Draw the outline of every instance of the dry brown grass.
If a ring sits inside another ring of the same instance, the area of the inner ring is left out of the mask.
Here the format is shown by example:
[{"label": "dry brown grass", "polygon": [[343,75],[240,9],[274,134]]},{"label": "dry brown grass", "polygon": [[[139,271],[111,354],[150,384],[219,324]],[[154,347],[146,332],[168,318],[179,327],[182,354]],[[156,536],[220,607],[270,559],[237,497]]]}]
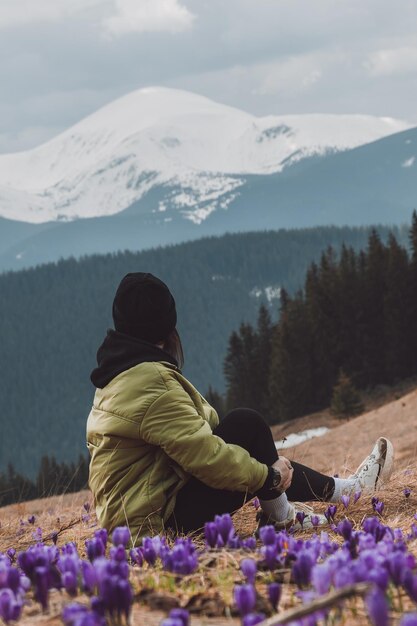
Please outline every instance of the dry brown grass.
[{"label": "dry brown grass", "polygon": [[[383,433],[393,441],[397,456],[395,470],[389,482],[377,494],[385,504],[383,522],[408,533],[417,509],[417,465],[416,458],[417,436],[417,390],[405,396],[345,424],[338,425],[327,435],[298,446],[287,454],[291,458],[307,463],[324,471],[338,471],[341,475],[353,469],[369,451],[371,442]],[[145,623],[149,626],[157,626],[170,607],[179,604],[193,610],[192,625],[199,626],[212,624],[218,626],[237,626],[239,620],[231,614],[233,585],[243,581],[238,564],[243,556],[237,551],[221,550],[202,557],[201,565],[195,574],[181,579],[156,568],[132,568],[131,580],[137,597],[132,616],[132,625]],[[88,522],[83,521],[83,503],[92,499],[88,491],[13,505],[0,509],[0,552],[14,546],[18,551],[26,548],[33,542],[32,533],[40,525],[46,538],[53,532],[59,532],[58,546],[73,540],[84,555],[84,540],[94,532],[96,521],[93,512]],[[37,603],[31,603],[26,607],[21,624],[27,626],[34,624],[54,626],[61,623],[59,616],[63,605],[70,600],[65,593],[53,592],[49,615],[41,615]],[[342,623],[346,626],[368,624],[364,613],[362,600],[353,601],[346,601],[344,612],[335,615],[335,624]],[[370,495],[363,497],[346,512],[339,504],[338,519],[346,515],[359,527],[365,516],[373,514]],[[252,534],[256,526],[255,508],[249,503],[235,515],[235,526],[243,537]],[[297,603],[292,585],[286,584],[280,610],[288,609]],[[266,584],[272,580],[272,573],[260,572],[256,587],[264,594]],[[29,515],[36,515],[35,527],[25,523],[22,527],[20,520],[26,521]],[[260,601],[259,610],[270,611],[270,606]],[[413,490],[408,500],[403,493],[405,486]],[[417,541],[409,545],[411,550],[417,557]],[[277,574],[288,582],[290,573]],[[324,510],[325,504],[315,504],[316,510]],[[306,539],[312,532],[299,533]],[[406,610],[412,607],[402,598]],[[397,614],[393,616],[395,622],[399,620]]]}]

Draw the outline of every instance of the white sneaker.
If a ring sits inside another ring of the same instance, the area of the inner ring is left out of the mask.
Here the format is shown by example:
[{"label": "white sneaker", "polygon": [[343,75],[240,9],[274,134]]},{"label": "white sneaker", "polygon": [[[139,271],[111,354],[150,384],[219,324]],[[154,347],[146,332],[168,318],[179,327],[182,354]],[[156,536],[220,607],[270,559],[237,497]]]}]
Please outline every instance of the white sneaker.
[{"label": "white sneaker", "polygon": [[393,444],[387,439],[381,436],[376,442],[371,454],[362,462],[351,478],[355,478],[364,492],[370,492],[379,489],[383,483],[387,481],[392,471],[394,457]]}]

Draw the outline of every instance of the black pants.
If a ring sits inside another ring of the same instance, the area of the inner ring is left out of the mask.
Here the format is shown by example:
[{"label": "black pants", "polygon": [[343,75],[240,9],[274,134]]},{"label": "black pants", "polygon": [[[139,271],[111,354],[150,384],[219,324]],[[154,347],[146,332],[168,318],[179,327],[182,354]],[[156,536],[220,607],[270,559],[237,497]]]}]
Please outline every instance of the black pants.
[{"label": "black pants", "polygon": [[[247,501],[256,495],[261,499],[267,500],[276,497],[270,490],[266,491],[261,489],[254,494],[215,489],[195,478],[191,477],[187,484],[178,492],[175,510],[165,525],[181,532],[189,532],[203,527],[205,522],[213,520],[215,514],[231,513],[237,510]],[[270,428],[259,413],[250,409],[236,409],[228,413],[213,432],[227,443],[236,444],[246,449],[257,460],[270,466],[279,458]],[[334,492],[334,478],[324,475],[308,467],[292,461],[292,465],[294,469],[292,483],[286,493],[289,500],[302,502],[314,500],[328,500]]]}]

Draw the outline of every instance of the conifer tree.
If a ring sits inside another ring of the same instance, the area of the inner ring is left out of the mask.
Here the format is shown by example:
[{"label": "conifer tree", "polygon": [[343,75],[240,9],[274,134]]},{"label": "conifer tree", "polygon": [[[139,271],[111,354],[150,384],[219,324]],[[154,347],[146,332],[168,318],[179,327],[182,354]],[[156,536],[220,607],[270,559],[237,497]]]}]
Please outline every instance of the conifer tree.
[{"label": "conifer tree", "polygon": [[253,380],[253,394],[257,409],[269,422],[269,378],[271,363],[272,329],[272,323],[270,314],[266,306],[262,304],[259,310],[257,323],[256,344],[254,359]]},{"label": "conifer tree", "polygon": [[225,412],[225,401],[223,396],[218,392],[210,385],[205,395],[205,398],[210,405],[215,409],[220,419],[224,418]]},{"label": "conifer tree", "polygon": [[228,411],[239,406],[245,406],[257,410],[257,393],[254,383],[254,373],[256,354],[256,334],[252,326],[246,323],[242,323],[239,329],[239,334],[233,333],[230,340],[224,366],[224,370],[227,386],[226,403],[226,407]]},{"label": "conifer tree", "polygon": [[386,382],[385,362],[384,355],[385,335],[384,312],[384,302],[386,286],[386,273],[387,251],[377,232],[374,228],[369,237],[367,251],[363,285],[364,333],[364,361],[363,368],[366,373],[366,383],[373,386],[379,382]]},{"label": "conifer tree", "polygon": [[331,403],[331,412],[337,417],[342,418],[346,418],[360,414],[364,409],[359,393],[348,376],[341,370],[336,384],[333,391]]},{"label": "conifer tree", "polygon": [[302,294],[298,293],[294,298],[288,301],[285,308],[282,312],[278,326],[274,329],[269,384],[270,415],[272,423],[284,421],[301,415],[309,409],[312,396],[311,338],[310,329]]},{"label": "conifer tree", "polygon": [[394,236],[390,234],[388,241],[385,291],[384,300],[384,331],[385,343],[384,347],[385,359],[385,373],[387,383],[393,383],[406,377],[412,373],[412,362],[415,358],[415,353],[410,349],[412,344],[410,333],[414,326],[410,311],[412,307],[412,291],[410,281],[409,260],[406,250],[400,246]]},{"label": "conifer tree", "polygon": [[[417,319],[417,211],[414,209],[412,217],[412,222],[409,234],[409,240],[411,256],[409,270],[411,295],[410,299],[411,343],[412,352],[416,355],[417,353],[417,325],[415,320]],[[414,372],[417,368],[417,360],[415,357],[414,362]]]}]

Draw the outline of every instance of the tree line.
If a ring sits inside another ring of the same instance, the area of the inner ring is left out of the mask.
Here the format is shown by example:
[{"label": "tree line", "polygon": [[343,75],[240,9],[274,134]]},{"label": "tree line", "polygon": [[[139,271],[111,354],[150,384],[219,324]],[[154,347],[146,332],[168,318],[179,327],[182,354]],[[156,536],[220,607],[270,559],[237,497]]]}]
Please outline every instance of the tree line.
[{"label": "tree line", "polygon": [[33,480],[17,472],[11,463],[6,470],[0,473],[0,506],[4,506],[18,502],[67,493],[76,492],[87,488],[88,480],[88,458],[81,455],[76,463],[60,463],[53,457],[46,456],[42,457],[37,475]]},{"label": "tree line", "polygon": [[365,251],[356,251],[350,246],[344,244],[338,254],[331,245],[322,254],[318,262],[312,262],[307,271],[303,288],[290,295],[284,288],[281,293],[279,320],[273,324],[268,310],[262,305],[259,311],[257,324],[243,323],[230,337],[224,367],[227,389],[225,399],[210,389],[210,397],[223,412],[238,405],[251,407],[264,413],[270,424],[288,420],[329,406],[335,387],[345,379],[359,389],[369,389],[379,384],[391,385],[417,373],[417,213],[414,211],[408,237],[410,245],[401,245],[392,232],[385,243],[374,228],[370,233]]}]

